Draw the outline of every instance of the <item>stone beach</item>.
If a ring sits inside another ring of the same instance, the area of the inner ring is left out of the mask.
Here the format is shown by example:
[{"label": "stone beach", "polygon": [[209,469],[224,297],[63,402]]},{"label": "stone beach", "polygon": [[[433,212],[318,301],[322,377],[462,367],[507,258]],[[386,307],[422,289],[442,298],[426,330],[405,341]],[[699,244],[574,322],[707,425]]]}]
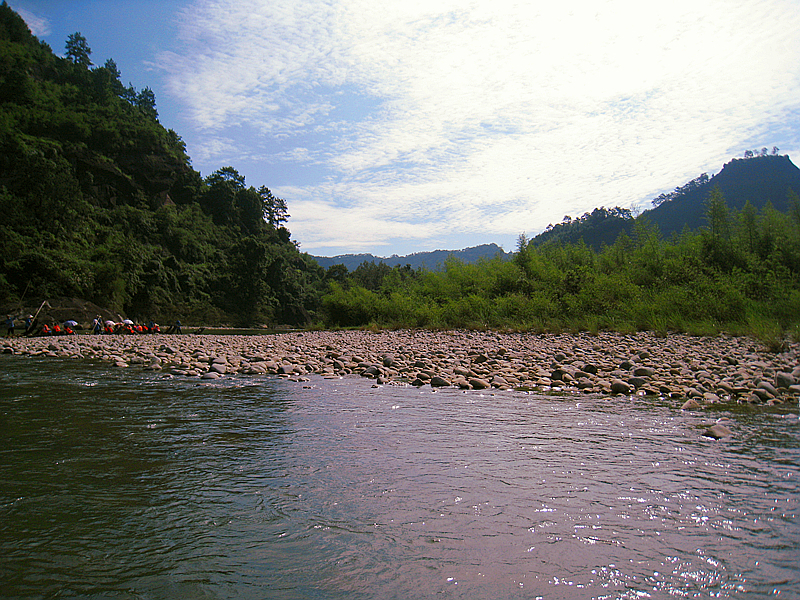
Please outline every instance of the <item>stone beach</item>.
[{"label": "stone beach", "polygon": [[718,402],[761,404],[797,403],[800,392],[800,343],[790,343],[782,353],[770,353],[754,339],[728,336],[698,337],[676,334],[662,337],[649,333],[550,334],[412,330],[377,331],[300,331],[273,335],[84,335],[4,339],[0,347],[5,354],[102,361],[120,367],[162,372],[166,376],[211,380],[234,375],[258,376],[271,375],[302,381],[312,374],[329,377],[369,377],[377,385],[452,386],[467,390],[515,389],[612,396],[650,395],[673,399],[679,408],[694,409]]}]

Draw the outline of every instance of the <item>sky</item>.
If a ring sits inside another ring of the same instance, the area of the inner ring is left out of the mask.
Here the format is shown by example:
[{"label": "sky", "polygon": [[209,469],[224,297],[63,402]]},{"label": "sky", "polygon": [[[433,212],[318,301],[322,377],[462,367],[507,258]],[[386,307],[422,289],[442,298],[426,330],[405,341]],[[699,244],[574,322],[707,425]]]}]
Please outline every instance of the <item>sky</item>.
[{"label": "sky", "polygon": [[37,36],[63,57],[66,37],[79,30],[87,39],[95,66],[113,57],[126,84],[154,90],[161,123],[183,137],[194,168],[204,176],[231,165],[255,188],[265,185],[286,201],[291,215],[287,225],[302,251],[321,256],[366,252],[382,256],[496,243],[511,252],[520,234],[531,237],[568,216],[575,218],[598,207],[649,208],[652,199],[704,173],[712,175],[747,149],[775,148],[794,159],[800,146],[800,6],[796,0],[672,0],[655,4],[638,0],[561,0],[557,2],[483,0],[7,0]]}]

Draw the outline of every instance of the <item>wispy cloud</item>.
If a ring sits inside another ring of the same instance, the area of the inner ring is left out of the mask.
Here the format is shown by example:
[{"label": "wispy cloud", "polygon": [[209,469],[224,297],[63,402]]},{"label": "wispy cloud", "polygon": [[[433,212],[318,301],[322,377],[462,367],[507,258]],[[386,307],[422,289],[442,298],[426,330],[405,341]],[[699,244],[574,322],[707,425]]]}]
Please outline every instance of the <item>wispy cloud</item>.
[{"label": "wispy cloud", "polygon": [[786,115],[800,108],[800,15],[793,0],[767,0],[757,3],[677,0],[657,6],[633,0],[568,0],[534,8],[512,1],[428,0],[382,3],[360,0],[238,0],[231,2],[201,0],[181,14],[180,51],[160,56],[161,67],[169,73],[170,93],[180,98],[192,123],[204,133],[203,160],[261,156],[265,183],[288,165],[304,170],[307,181],[281,184],[275,191],[287,198],[292,216],[289,227],[307,250],[354,251],[406,240],[424,250],[443,230],[475,235],[477,244],[489,238],[535,232],[568,214],[576,216],[596,206],[630,205],[679,184],[705,170],[713,170],[751,144],[778,144],[785,152],[800,147],[796,127],[786,123]]},{"label": "wispy cloud", "polygon": [[43,37],[49,35],[51,31],[51,26],[49,20],[34,13],[24,8],[17,8],[16,12],[24,19],[32,33],[38,37]]}]

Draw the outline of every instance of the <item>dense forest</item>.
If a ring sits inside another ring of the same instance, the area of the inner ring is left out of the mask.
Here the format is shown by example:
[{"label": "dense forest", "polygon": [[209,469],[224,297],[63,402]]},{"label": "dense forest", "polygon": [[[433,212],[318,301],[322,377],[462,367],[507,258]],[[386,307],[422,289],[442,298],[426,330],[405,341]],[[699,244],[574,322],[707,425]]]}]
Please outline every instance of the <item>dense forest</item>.
[{"label": "dense forest", "polygon": [[309,323],[321,294],[322,269],[293,243],[285,226],[289,214],[284,200],[275,197],[266,186],[250,187],[233,167],[222,167],[204,179],[193,169],[180,136],[159,124],[155,96],[149,88],[139,91],[121,83],[121,75],[112,59],[93,67],[89,42],[77,32],[66,41],[66,55],[63,59],[32,35],[23,20],[4,3],[0,7],[0,204],[8,220],[0,238],[0,302],[9,303],[24,297],[76,296],[139,319],[175,319],[213,323]]},{"label": "dense forest", "polygon": [[223,166],[205,178],[193,169],[180,135],[160,125],[154,92],[125,86],[112,59],[93,66],[89,42],[77,32],[68,38],[63,59],[32,35],[23,20],[3,2],[0,6],[0,205],[8,220],[0,236],[0,303],[19,306],[25,298],[80,297],[135,319],[182,320],[187,324],[250,326],[284,324],[309,327],[373,327],[488,328],[542,331],[613,329],[755,334],[778,345],[785,333],[800,334],[800,199],[774,169],[796,169],[787,157],[760,155],[729,163],[718,178],[701,177],[655,200],[655,208],[636,217],[627,209],[601,209],[553,227],[532,239],[521,234],[512,260],[499,257],[468,263],[451,256],[438,271],[365,261],[352,271],[340,264],[324,268],[300,250],[287,228],[288,205],[265,186],[253,187],[231,166]]}]

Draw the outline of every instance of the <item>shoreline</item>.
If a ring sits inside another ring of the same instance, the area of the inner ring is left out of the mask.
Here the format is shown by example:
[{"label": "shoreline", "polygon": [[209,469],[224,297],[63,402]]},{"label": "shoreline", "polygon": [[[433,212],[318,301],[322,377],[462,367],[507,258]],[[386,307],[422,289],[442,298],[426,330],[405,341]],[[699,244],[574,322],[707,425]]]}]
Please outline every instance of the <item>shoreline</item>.
[{"label": "shoreline", "polygon": [[370,332],[372,331],[307,331],[254,336],[173,334],[127,335],[85,335],[3,339],[0,352],[13,355],[100,360],[122,368],[137,368],[182,377],[216,379],[230,374],[251,375],[274,375],[301,378],[308,375],[369,377],[377,384],[452,386],[467,390],[506,389],[627,396],[642,395],[670,398],[682,409],[693,409],[722,402],[775,405],[800,399],[800,344],[792,342],[784,353],[769,353],[754,339],[727,336],[697,337],[674,333],[662,338],[650,333],[551,334],[410,330]]}]

